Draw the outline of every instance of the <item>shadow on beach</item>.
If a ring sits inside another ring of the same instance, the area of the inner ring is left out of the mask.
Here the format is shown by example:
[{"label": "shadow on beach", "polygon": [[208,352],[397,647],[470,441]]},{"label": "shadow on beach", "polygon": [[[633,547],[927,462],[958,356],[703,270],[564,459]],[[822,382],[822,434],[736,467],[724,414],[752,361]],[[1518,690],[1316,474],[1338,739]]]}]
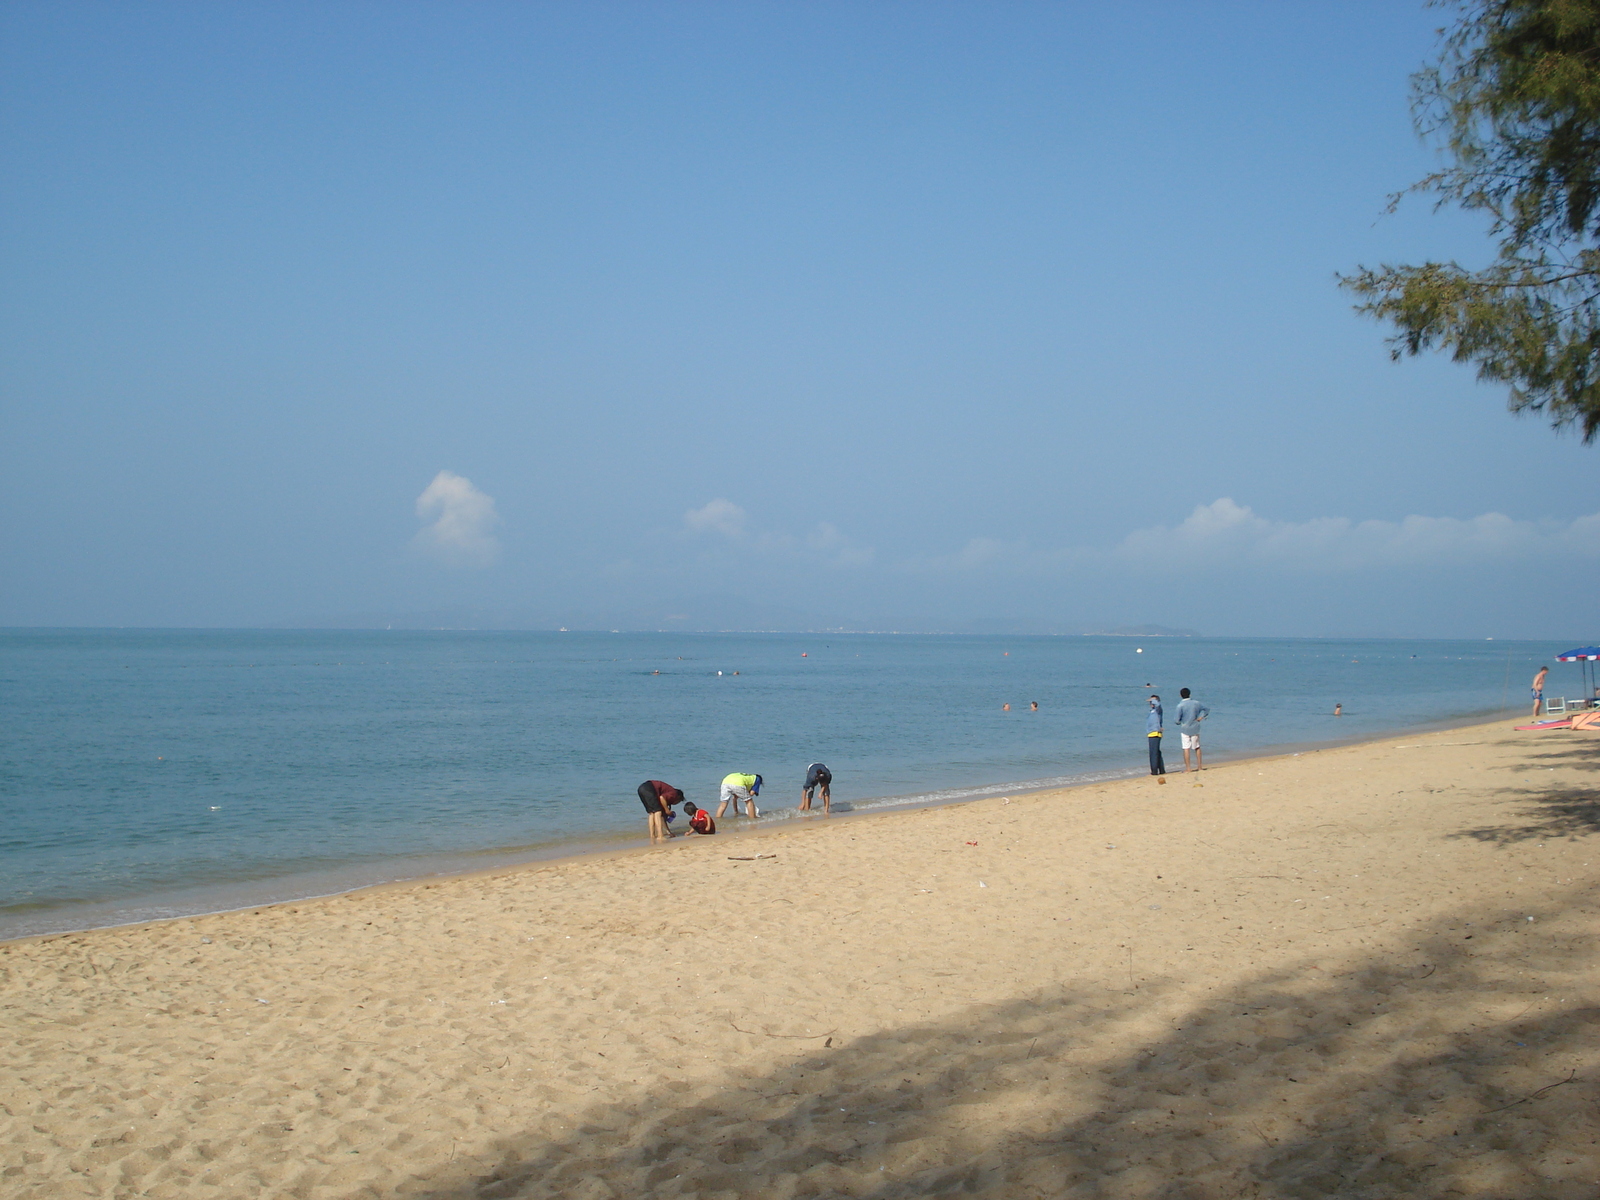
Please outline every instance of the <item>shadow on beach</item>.
[{"label": "shadow on beach", "polygon": [[[1456,835],[1499,845],[1553,838],[1573,839],[1600,832],[1600,789],[1588,788],[1551,789],[1531,786],[1497,788],[1497,795],[1513,799],[1520,804],[1518,821],[1466,830]],[[1503,768],[1526,777],[1528,772],[1557,768],[1586,771],[1600,770],[1600,741],[1588,741],[1526,755],[1526,763]]]},{"label": "shadow on beach", "polygon": [[1600,739],[1586,733],[1577,733],[1552,735],[1562,740],[1550,743],[1550,749],[1527,753],[1520,763],[1493,768],[1509,772],[1525,772],[1529,768],[1524,764],[1539,764],[1546,767],[1564,767],[1576,770],[1600,771]]},{"label": "shadow on beach", "polygon": [[[1561,981],[1587,969],[1596,950],[1594,925],[1573,893],[1555,911],[1526,914],[1471,907],[1424,931],[1396,935],[1358,964],[1305,962],[1197,1002],[1175,979],[1118,991],[1081,986],[973,1007],[953,1021],[914,1024],[854,1039],[794,1041],[795,1058],[767,1074],[728,1072],[716,1088],[677,1080],[548,1117],[544,1127],[508,1134],[470,1160],[429,1166],[396,1194],[439,1200],[498,1200],[505,1197],[796,1196],[879,1198],[956,1196],[1149,1198],[1464,1197],[1486,1200],[1591,1200],[1600,1177],[1599,1007]],[[746,1045],[771,1050],[767,1035],[751,1035]]]}]

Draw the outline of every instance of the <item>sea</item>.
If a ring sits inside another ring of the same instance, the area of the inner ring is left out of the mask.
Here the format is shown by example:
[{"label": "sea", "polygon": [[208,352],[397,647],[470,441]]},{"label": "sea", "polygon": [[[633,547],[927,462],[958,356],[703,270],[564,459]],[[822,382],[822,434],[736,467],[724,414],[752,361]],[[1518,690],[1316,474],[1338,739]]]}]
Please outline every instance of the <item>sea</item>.
[{"label": "sea", "polygon": [[[635,790],[644,779],[663,779],[713,809],[720,780],[731,771],[763,775],[760,826],[824,818],[796,813],[807,764],[822,760],[833,770],[834,811],[841,815],[1146,774],[1146,695],[1161,694],[1169,723],[1183,685],[1210,708],[1203,745],[1210,763],[1522,712],[1528,677],[1559,648],[1543,642],[827,634],[414,631],[0,630],[0,939],[203,913],[331,894],[373,884],[645,844],[647,826]],[[735,834],[751,823],[730,813],[722,828]],[[1182,755],[1168,736],[1168,768]]]}]

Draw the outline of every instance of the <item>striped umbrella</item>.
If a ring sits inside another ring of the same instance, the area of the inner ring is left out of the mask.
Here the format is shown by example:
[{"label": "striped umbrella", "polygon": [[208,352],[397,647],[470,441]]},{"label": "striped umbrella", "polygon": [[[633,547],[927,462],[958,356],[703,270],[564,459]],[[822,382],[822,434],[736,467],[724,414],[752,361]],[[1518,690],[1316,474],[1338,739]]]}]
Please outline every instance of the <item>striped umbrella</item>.
[{"label": "striped umbrella", "polygon": [[1570,650],[1555,657],[1561,662],[1578,662],[1583,673],[1584,685],[1584,700],[1591,700],[1595,698],[1595,670],[1590,664],[1600,660],[1600,647],[1592,646]]}]

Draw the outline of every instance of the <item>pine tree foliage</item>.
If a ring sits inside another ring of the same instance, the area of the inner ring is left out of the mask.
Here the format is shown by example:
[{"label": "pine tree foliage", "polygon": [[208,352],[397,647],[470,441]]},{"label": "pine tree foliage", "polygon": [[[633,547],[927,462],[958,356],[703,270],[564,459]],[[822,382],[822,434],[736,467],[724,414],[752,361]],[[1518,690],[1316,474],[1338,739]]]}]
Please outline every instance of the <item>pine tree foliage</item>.
[{"label": "pine tree foliage", "polygon": [[1510,385],[1510,408],[1543,412],[1557,428],[1575,425],[1586,443],[1600,434],[1600,0],[1457,0],[1462,19],[1445,34],[1439,61],[1412,78],[1418,132],[1442,142],[1450,165],[1411,188],[1435,194],[1439,203],[1487,214],[1500,251],[1490,266],[1473,272],[1454,262],[1363,268],[1340,282],[1362,299],[1357,310],[1393,324],[1398,331],[1389,341],[1395,358],[1438,348],[1475,365],[1480,379]]}]

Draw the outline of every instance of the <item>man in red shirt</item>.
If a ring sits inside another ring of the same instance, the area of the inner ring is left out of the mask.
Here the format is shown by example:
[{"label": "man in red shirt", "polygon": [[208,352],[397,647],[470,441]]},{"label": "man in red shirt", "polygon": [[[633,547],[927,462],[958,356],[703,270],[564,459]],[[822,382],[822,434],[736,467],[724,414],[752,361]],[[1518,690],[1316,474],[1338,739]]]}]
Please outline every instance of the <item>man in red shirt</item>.
[{"label": "man in red shirt", "polygon": [[673,836],[666,823],[666,815],[673,805],[684,801],[683,793],[678,789],[660,780],[649,780],[639,786],[638,795],[647,813],[650,842],[663,841]]}]

